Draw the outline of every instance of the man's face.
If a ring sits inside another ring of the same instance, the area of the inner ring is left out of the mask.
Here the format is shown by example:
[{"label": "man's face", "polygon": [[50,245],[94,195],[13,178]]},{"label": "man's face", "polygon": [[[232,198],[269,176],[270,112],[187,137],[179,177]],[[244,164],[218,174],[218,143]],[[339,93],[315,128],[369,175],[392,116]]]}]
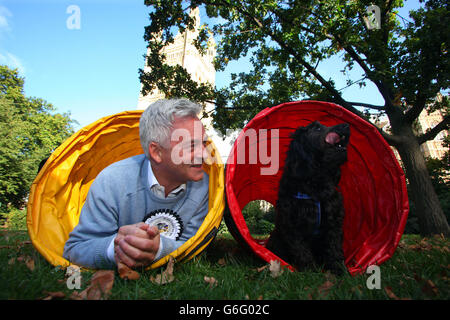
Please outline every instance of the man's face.
[{"label": "man's face", "polygon": [[188,181],[200,181],[203,177],[203,172],[202,168],[203,160],[206,155],[205,151],[206,136],[204,127],[200,120],[196,117],[186,117],[182,118],[175,118],[173,124],[170,140],[170,145],[163,147],[161,155],[162,161],[161,165],[163,166],[167,175],[169,175],[173,182],[184,183]]}]

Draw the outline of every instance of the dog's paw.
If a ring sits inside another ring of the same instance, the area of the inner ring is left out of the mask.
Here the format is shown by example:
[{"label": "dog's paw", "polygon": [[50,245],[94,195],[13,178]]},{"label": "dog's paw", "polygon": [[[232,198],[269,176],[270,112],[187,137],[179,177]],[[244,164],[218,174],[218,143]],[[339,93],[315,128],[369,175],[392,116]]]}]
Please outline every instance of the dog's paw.
[{"label": "dog's paw", "polygon": [[342,262],[336,262],[326,267],[326,269],[330,271],[333,274],[337,276],[341,276],[348,273],[348,271],[344,263]]}]

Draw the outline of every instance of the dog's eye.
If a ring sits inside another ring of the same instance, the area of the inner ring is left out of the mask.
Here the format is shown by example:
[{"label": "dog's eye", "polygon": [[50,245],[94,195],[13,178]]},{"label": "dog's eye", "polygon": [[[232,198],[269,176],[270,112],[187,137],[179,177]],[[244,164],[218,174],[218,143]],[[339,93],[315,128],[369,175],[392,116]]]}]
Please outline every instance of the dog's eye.
[{"label": "dog's eye", "polygon": [[323,129],[319,126],[318,126],[316,127],[315,128],[316,131],[320,131]]}]

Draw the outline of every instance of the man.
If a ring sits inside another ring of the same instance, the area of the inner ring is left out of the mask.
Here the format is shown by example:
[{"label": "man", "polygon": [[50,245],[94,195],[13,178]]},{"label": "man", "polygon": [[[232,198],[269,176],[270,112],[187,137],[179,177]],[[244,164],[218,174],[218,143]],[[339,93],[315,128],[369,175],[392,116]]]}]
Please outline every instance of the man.
[{"label": "man", "polygon": [[92,184],[81,212],[79,223],[70,234],[64,248],[63,256],[73,263],[92,268],[111,268],[120,261],[132,268],[147,266],[175,250],[196,233],[208,212],[208,188],[209,178],[202,168],[203,160],[206,156],[205,144],[206,140],[204,128],[197,116],[201,110],[200,106],[185,99],[157,100],[142,113],[139,126],[140,141],[145,154],[131,157],[115,163],[104,169],[96,178]]}]

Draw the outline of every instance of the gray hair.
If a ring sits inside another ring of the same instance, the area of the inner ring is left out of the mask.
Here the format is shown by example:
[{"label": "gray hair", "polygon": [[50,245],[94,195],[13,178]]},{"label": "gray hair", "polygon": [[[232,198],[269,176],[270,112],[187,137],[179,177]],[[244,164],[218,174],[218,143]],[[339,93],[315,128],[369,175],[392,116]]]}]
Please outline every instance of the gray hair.
[{"label": "gray hair", "polygon": [[161,99],[149,105],[140,118],[139,128],[140,142],[145,154],[149,159],[149,145],[151,142],[155,142],[161,145],[167,145],[170,141],[170,135],[172,128],[174,117],[196,117],[201,112],[202,108],[200,105],[185,99]]}]

